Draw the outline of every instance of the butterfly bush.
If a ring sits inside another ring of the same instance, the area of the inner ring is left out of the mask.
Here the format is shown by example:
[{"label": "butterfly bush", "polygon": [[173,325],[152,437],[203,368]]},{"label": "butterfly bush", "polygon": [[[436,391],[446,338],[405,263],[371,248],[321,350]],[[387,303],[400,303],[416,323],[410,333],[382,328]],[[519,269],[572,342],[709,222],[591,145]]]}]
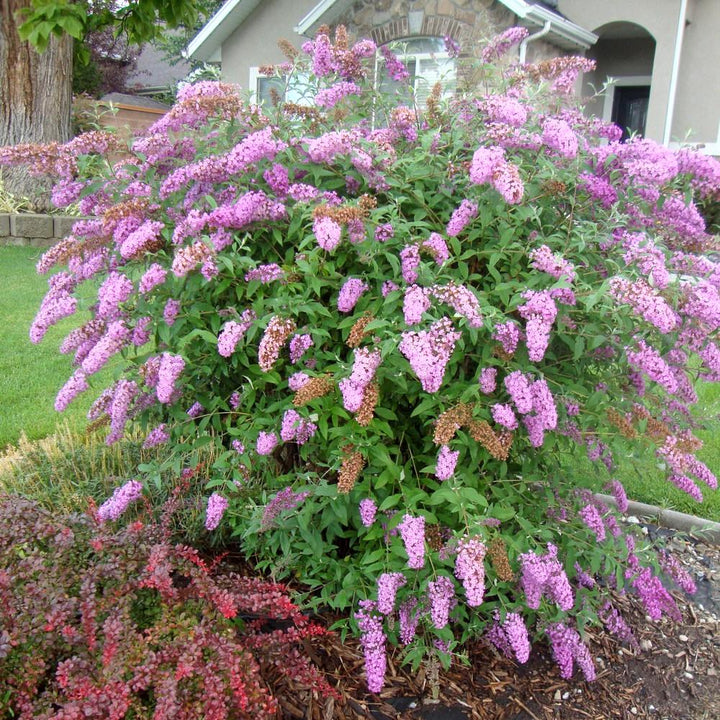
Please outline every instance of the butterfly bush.
[{"label": "butterfly bush", "polygon": [[[628,499],[613,475],[616,455],[655,455],[671,482],[698,499],[718,486],[714,473],[696,456],[702,444],[693,434],[696,381],[720,380],[720,266],[695,203],[718,196],[720,165],[713,159],[639,138],[620,144],[620,131],[578,111],[568,91],[592,62],[570,56],[519,67],[506,55],[527,33],[513,28],[484,49],[477,90],[443,99],[440,86],[415,108],[404,67],[387,47],[379,55],[369,39],[353,44],[341,28],[334,41],[325,31],[276,71],[310,78],[307,94],[316,104],[249,105],[230,84],[202,82],[184,87],[170,112],[127,147],[105,132],[91,132],[63,146],[3,148],[0,163],[29,163],[35,172],[56,174],[58,202],[79,202],[85,218],[39,260],[38,271],[49,274],[49,291],[29,332],[35,343],[95,288],[98,300],[61,345],[76,365],[55,404],[62,411],[78,394],[101,391],[89,417],[115,442],[133,425],[171,449],[170,463],[197,462],[201,446],[215,445],[208,495],[208,527],[230,522],[245,551],[265,570],[291,576],[315,589],[312,602],[340,610],[362,638],[370,689],[382,688],[388,647],[403,644],[411,664],[436,655],[446,664],[466,639],[482,636],[523,663],[535,642],[549,643],[565,676],[578,665],[588,679],[594,676],[587,623],[631,637],[608,589],[633,588],[652,618],[679,613],[661,581],[662,571],[690,587],[673,562],[624,532],[612,510],[583,488],[587,476],[558,460],[569,453],[587,453],[623,510]],[[98,388],[94,373],[119,354],[124,372],[109,388]],[[125,490],[108,504],[108,516],[131,494]]]}]

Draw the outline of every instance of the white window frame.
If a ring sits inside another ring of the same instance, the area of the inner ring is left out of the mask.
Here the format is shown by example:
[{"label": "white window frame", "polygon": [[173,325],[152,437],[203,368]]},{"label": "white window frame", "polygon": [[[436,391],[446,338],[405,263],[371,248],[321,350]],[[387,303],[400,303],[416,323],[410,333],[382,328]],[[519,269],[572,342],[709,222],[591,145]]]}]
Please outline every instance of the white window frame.
[{"label": "white window frame", "polygon": [[267,77],[259,72],[259,66],[251,66],[249,69],[249,76],[248,87],[250,95],[250,101],[255,104],[257,104],[257,83],[258,79],[262,77]]},{"label": "white window frame", "polygon": [[[257,84],[259,79],[272,77],[260,72],[260,66],[251,66],[249,69],[249,81],[248,86],[250,94],[250,102],[257,104],[258,102]],[[314,104],[311,98],[305,97],[289,100],[299,105],[311,106]]]},{"label": "white window frame", "polygon": [[[417,99],[418,85],[417,87],[418,80],[423,80],[419,71],[422,60],[456,60],[447,51],[427,52],[415,52],[411,51],[399,53],[391,47],[400,45],[404,42],[410,43],[414,40],[439,38],[439,36],[423,35],[418,35],[398,40],[394,40],[384,44],[384,46],[388,46],[399,61],[405,64],[408,59],[414,58],[415,62],[415,71],[413,85],[413,99]],[[378,47],[375,59],[375,89],[378,89],[381,68],[386,63]],[[453,63],[454,75],[453,81],[457,82],[457,62]]]}]

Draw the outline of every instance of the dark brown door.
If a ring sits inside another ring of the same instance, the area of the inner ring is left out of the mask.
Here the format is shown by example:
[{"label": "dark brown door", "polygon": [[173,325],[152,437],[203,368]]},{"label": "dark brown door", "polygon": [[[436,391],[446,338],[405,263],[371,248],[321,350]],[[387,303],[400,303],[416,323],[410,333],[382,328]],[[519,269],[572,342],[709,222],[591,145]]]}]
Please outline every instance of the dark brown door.
[{"label": "dark brown door", "polygon": [[633,134],[644,136],[646,124],[650,89],[650,86],[617,86],[615,89],[612,116],[612,121],[622,128],[623,132],[621,141],[624,141]]}]

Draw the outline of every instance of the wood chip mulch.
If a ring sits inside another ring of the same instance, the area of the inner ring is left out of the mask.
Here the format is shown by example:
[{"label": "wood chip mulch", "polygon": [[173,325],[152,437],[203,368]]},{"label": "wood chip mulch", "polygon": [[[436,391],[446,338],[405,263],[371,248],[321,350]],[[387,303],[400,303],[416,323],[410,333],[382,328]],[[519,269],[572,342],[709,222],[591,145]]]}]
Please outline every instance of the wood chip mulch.
[{"label": "wood chip mulch", "polygon": [[596,663],[597,680],[587,684],[578,672],[570,681],[562,680],[547,648],[534,646],[530,661],[522,666],[505,659],[483,642],[469,647],[467,666],[457,662],[446,672],[440,672],[437,697],[433,697],[433,684],[422,667],[416,674],[401,664],[399,651],[389,657],[386,685],[379,697],[366,691],[362,651],[355,639],[331,637],[307,650],[341,694],[342,700],[320,700],[299,688],[277,688],[283,717],[310,720],[402,719],[413,720],[632,720],[639,717],[654,720],[720,720],[720,611],[719,598],[720,546],[675,539],[675,552],[699,582],[702,596],[690,604],[685,596],[675,595],[684,615],[681,624],[666,619],[655,623],[646,618],[639,601],[631,596],[618,596],[614,601],[634,629],[640,647],[636,651],[601,633],[589,634],[589,643]]}]

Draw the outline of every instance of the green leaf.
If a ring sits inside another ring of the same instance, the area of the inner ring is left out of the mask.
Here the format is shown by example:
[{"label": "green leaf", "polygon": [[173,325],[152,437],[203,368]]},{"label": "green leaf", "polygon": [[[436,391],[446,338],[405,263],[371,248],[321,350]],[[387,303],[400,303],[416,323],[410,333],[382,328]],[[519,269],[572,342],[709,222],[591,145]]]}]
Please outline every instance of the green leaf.
[{"label": "green leaf", "polygon": [[454,507],[458,506],[460,503],[458,493],[454,490],[448,487],[442,487],[432,493],[428,501],[430,505],[438,505],[446,503]]},{"label": "green leaf", "polygon": [[584,337],[578,336],[575,340],[573,359],[577,361],[584,355],[586,346]]}]

